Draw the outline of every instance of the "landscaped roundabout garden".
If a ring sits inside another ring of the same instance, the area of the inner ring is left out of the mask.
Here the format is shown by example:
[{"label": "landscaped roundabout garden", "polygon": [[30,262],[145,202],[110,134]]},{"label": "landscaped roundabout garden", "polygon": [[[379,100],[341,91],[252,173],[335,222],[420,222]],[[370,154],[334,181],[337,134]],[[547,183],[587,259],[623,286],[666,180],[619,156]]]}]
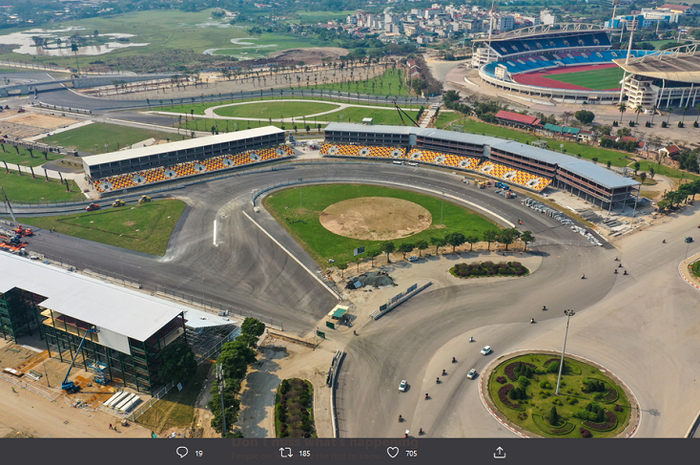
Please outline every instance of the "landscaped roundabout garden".
[{"label": "landscaped roundabout garden", "polygon": [[597,367],[576,359],[565,358],[559,396],[555,393],[561,357],[554,353],[531,353],[512,357],[500,363],[489,375],[487,392],[491,402],[499,412],[518,428],[545,437],[585,438],[590,437],[606,438],[621,435],[629,424],[633,408],[623,387]]}]

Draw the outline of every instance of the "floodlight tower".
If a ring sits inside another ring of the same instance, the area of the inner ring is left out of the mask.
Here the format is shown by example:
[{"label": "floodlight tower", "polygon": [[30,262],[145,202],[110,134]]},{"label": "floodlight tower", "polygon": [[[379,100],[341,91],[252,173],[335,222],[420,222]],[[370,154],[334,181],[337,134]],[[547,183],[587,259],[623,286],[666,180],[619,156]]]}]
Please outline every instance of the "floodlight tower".
[{"label": "floodlight tower", "polygon": [[[630,36],[625,63],[627,65],[629,62],[633,41],[634,32],[635,32],[638,26],[638,21],[636,20],[631,21],[628,29],[630,30]],[[623,70],[623,77],[620,83],[621,85],[619,103],[622,103],[624,95],[624,90],[625,82],[627,78],[626,70]]]},{"label": "floodlight tower", "polygon": [[568,331],[569,327],[570,317],[576,313],[571,309],[567,309],[563,312],[567,317],[567,322],[566,326],[564,344],[560,364],[557,385],[555,395],[559,395],[561,377],[562,375],[564,363],[564,357],[568,335]]}]

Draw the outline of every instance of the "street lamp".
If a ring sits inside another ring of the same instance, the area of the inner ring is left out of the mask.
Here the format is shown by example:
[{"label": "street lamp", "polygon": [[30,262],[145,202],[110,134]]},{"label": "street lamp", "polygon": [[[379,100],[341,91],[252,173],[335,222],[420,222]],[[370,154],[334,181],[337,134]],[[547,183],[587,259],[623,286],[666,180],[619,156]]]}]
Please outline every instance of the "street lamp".
[{"label": "street lamp", "polygon": [[564,344],[559,369],[557,385],[555,394],[559,396],[560,384],[561,378],[564,365],[564,356],[568,334],[569,325],[570,317],[576,314],[572,309],[567,309],[563,312],[567,317],[567,322],[566,326]]}]

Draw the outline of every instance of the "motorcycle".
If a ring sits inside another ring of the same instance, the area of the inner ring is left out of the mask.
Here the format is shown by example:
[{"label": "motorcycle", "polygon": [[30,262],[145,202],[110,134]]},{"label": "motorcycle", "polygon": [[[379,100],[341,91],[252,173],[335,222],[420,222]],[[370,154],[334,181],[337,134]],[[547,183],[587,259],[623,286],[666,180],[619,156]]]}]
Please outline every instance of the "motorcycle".
[{"label": "motorcycle", "polygon": [[475,342],[474,338],[472,337],[471,336],[469,342]]},{"label": "motorcycle", "polygon": [[455,357],[452,357],[452,363],[457,363],[457,361]]},{"label": "motorcycle", "polygon": [[547,307],[545,306],[543,306],[542,311],[547,311]]},{"label": "motorcycle", "polygon": [[614,274],[618,274],[618,270],[616,269],[614,269]]},{"label": "motorcycle", "polygon": [[446,376],[447,374],[445,369],[443,369],[442,372],[442,376]]},{"label": "motorcycle", "polygon": [[398,421],[399,423],[403,422],[404,419],[403,419],[402,415],[399,415],[398,417]]},{"label": "motorcycle", "polygon": [[419,435],[423,435],[425,434],[422,428],[420,428],[419,431]]},{"label": "motorcycle", "polygon": [[427,392],[425,395],[425,400],[428,400],[429,399],[429,395]]},{"label": "motorcycle", "polygon": [[623,275],[628,275],[627,271],[625,270],[623,273]]},{"label": "motorcycle", "polygon": [[530,323],[533,324],[535,323],[535,319],[533,318],[532,317]]},{"label": "motorcycle", "polygon": [[581,279],[586,279],[586,277],[584,273],[581,277]]},{"label": "motorcycle", "polygon": [[440,384],[440,379],[441,378],[437,377],[436,382],[436,384]]}]

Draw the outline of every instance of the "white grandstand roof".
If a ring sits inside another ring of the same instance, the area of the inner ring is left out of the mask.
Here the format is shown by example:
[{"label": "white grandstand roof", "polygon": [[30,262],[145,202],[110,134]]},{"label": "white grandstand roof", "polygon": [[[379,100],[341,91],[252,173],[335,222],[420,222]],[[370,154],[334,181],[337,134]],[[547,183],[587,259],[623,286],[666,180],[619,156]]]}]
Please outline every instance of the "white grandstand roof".
[{"label": "white grandstand roof", "polygon": [[173,142],[145,147],[124,150],[98,155],[87,156],[82,158],[83,162],[89,166],[93,166],[101,164],[137,158],[175,151],[197,148],[205,146],[230,142],[252,138],[282,133],[284,134],[283,130],[273,126],[257,128],[235,132]]},{"label": "white grandstand roof", "polygon": [[0,293],[4,293],[14,288],[20,288],[47,297],[40,306],[93,325],[143,342],[183,312],[190,310],[188,307],[162,300],[146,294],[107,283],[100,280],[13,255],[2,253],[0,257]]},{"label": "white grandstand roof", "polygon": [[381,125],[369,126],[352,123],[330,123],[326,126],[326,130],[337,131],[348,131],[368,133],[403,134],[413,134],[447,140],[488,146],[527,156],[533,159],[560,166],[576,174],[584,176],[602,186],[611,189],[629,186],[638,185],[638,181],[620,176],[613,172],[589,161],[580,160],[575,157],[513,141],[493,137],[467,133],[461,133],[431,128],[423,128]]}]

